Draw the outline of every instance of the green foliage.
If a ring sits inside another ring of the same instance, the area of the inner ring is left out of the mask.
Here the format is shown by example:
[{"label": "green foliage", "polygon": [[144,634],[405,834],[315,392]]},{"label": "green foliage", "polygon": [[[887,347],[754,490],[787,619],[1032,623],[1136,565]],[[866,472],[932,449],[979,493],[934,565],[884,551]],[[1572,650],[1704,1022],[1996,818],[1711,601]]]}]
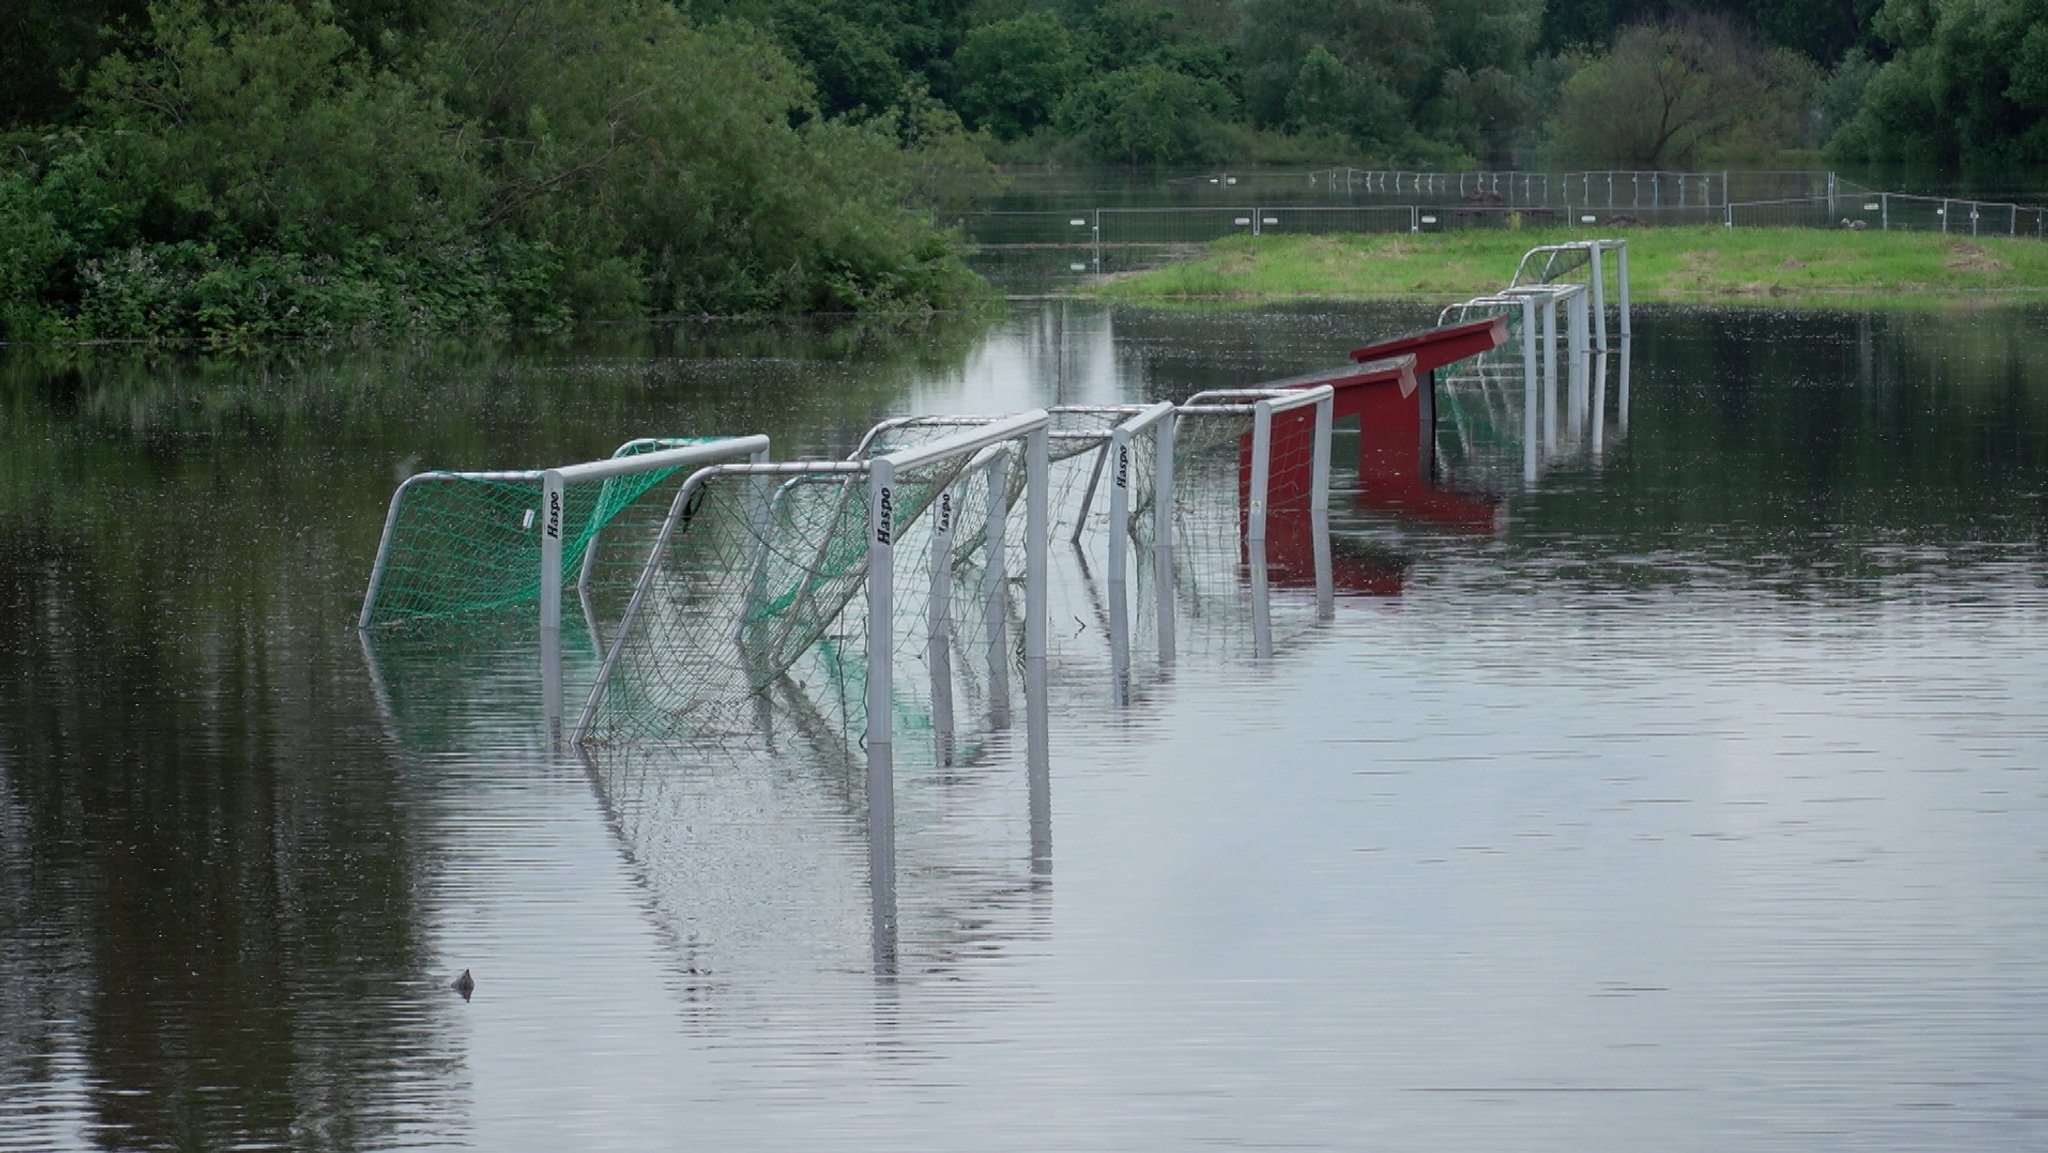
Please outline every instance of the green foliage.
[{"label": "green foliage", "polygon": [[1465,155],[1503,151],[1532,120],[1532,90],[1524,79],[1540,26],[1541,0],[1245,0],[1242,44],[1246,103],[1256,123],[1302,130],[1341,131],[1358,147],[1386,156]]},{"label": "green foliage", "polygon": [[1853,48],[1869,49],[1870,23],[1883,0],[1691,0],[1679,6],[1654,0],[1551,0],[1542,13],[1539,46],[1552,54],[1576,49],[1602,52],[1611,47],[1619,31],[1635,24],[1655,22],[1677,11],[1695,13],[1749,28],[1769,44],[1799,52],[1817,65],[1830,66]]},{"label": "green foliage", "polygon": [[1851,48],[1830,72],[1819,94],[1816,110],[1819,127],[1819,138],[1825,142],[1853,120],[1879,67],[1877,63],[1859,49]]},{"label": "green foliage", "polygon": [[973,280],[927,217],[908,210],[919,172],[898,146],[898,121],[885,118],[862,124],[820,117],[801,76],[766,38],[739,25],[699,30],[667,4],[569,0],[536,8],[514,0],[466,0],[464,25],[519,24],[518,36],[452,39],[441,52],[451,99],[476,110],[497,179],[486,218],[548,242],[564,259],[567,290],[578,314],[717,313],[928,307],[967,291]]},{"label": "green foliage", "polygon": [[1817,69],[1794,53],[1766,48],[1727,20],[1683,15],[1660,24],[1632,26],[1616,37],[1612,51],[1590,60],[1565,82],[1551,129],[1553,159],[1567,166],[1685,168],[1699,165],[1767,161],[1777,150],[1801,140],[1806,109],[1819,83]]},{"label": "green foliage", "polygon": [[956,51],[966,33],[965,0],[702,0],[686,6],[708,24],[737,19],[767,33],[792,59],[816,88],[819,114],[873,116],[895,110],[893,102],[911,80],[922,78],[930,87],[944,63]]},{"label": "green foliage", "polygon": [[0,125],[18,125],[59,121],[70,117],[79,75],[103,52],[108,31],[140,23],[147,18],[142,0],[9,0],[0,6]]},{"label": "green foliage", "polygon": [[1868,81],[1859,111],[1830,141],[1829,151],[1839,158],[1866,160],[1910,160],[1997,165],[2048,163],[2048,0],[1888,0],[1875,20],[1876,31],[1895,51]]},{"label": "green foliage", "polygon": [[1157,63],[1147,63],[1105,74],[1079,87],[1060,107],[1057,123],[1061,130],[1083,141],[1101,159],[1130,163],[1190,164],[1219,158],[1222,120],[1231,108],[1231,96],[1222,84],[1173,70]]},{"label": "green foliage", "polygon": [[959,87],[957,105],[967,121],[1003,140],[1015,140],[1044,125],[1086,68],[1086,61],[1064,26],[1050,13],[1041,11],[975,28],[952,61]]},{"label": "green foliage", "polygon": [[16,136],[0,159],[0,339],[189,339],[233,349],[281,339],[336,340],[371,334],[559,327],[572,319],[675,311],[918,310],[980,297],[984,291],[922,205],[952,170],[986,171],[955,115],[898,70],[886,113],[858,123],[825,117],[803,72],[757,31],[737,25],[700,29],[664,0],[357,0],[341,4],[260,0],[233,6],[169,0],[148,7],[148,24],[98,61],[82,88],[77,129]]},{"label": "green foliage", "polygon": [[88,85],[83,108],[102,133],[111,160],[170,238],[208,236],[227,246],[279,244],[333,256],[358,239],[443,233],[464,215],[477,186],[457,119],[419,85],[366,62],[341,27],[279,0],[239,5],[232,16],[209,16],[199,0],[168,0],[151,8],[152,34],[144,46],[103,59]]}]

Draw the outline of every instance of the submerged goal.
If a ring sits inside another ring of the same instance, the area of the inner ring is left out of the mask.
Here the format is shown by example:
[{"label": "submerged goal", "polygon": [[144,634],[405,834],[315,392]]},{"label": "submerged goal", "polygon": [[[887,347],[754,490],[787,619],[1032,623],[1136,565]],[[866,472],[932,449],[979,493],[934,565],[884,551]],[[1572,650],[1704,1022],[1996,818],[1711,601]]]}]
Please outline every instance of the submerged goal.
[{"label": "submerged goal", "polygon": [[609,459],[548,469],[419,473],[402,482],[392,499],[357,626],[363,629],[436,620],[538,601],[543,708],[551,739],[559,739],[563,705],[560,614],[563,589],[574,572],[577,587],[587,587],[601,551],[631,550],[629,535],[618,531],[635,510],[660,499],[676,474],[707,463],[740,458],[767,459],[767,436],[642,439],[626,442]]}]

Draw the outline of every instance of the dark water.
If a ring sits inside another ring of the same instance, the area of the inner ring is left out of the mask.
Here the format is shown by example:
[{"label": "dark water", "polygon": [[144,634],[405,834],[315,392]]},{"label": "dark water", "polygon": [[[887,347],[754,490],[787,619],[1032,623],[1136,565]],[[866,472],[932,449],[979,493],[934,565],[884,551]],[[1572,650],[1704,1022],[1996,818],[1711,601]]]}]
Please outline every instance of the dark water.
[{"label": "dark water", "polygon": [[1074,685],[1052,721],[1050,813],[1033,814],[1022,749],[999,741],[969,769],[899,779],[900,963],[877,971],[855,774],[807,759],[722,766],[549,760],[538,747],[532,670],[476,647],[367,662],[352,625],[391,488],[416,467],[515,467],[595,457],[637,433],[770,432],[781,456],[845,450],[883,414],[1165,398],[1333,365],[1352,344],[1421,322],[1424,310],[1383,306],[1173,314],[1025,303],[991,331],[695,330],[524,350],[438,349],[205,364],[101,352],[60,364],[17,355],[0,375],[0,1148],[1184,1148],[1204,1144],[1340,1149],[2036,1149],[2048,1142],[2048,363],[2040,310],[1873,314],[1639,310],[1625,427],[1611,393],[1599,453],[1567,437],[1527,483],[1498,380],[1447,383],[1444,503],[1340,496],[1336,547],[1350,588],[1332,621],[1286,630],[1271,660],[1252,659],[1230,596],[1187,623],[1181,663],[1120,709]]}]

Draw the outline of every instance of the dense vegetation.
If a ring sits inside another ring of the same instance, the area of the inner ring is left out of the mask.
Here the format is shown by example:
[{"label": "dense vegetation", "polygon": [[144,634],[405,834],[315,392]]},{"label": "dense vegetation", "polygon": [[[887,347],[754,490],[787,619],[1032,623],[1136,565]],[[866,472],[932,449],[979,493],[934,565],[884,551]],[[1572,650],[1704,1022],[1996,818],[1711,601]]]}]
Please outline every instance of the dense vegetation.
[{"label": "dense vegetation", "polygon": [[0,339],[200,337],[221,344],[370,332],[560,326],[578,318],[675,313],[927,309],[976,292],[975,283],[930,211],[934,197],[998,161],[1157,164],[1324,160],[1436,167],[1510,163],[1649,168],[1783,165],[1788,148],[1854,159],[2009,165],[2048,162],[2048,0],[549,0],[12,0],[0,23]]},{"label": "dense vegetation", "polygon": [[6,51],[42,54],[6,70],[12,127],[0,176],[0,323],[9,339],[198,337],[224,345],[358,332],[556,326],[575,318],[678,312],[744,312],[916,308],[957,300],[977,283],[918,202],[927,164],[946,164],[960,129],[935,113],[910,121],[824,116],[803,73],[763,34],[742,24],[701,25],[660,0],[356,0],[352,3],[169,0],[144,7],[110,2],[91,20],[70,5],[32,6]]}]

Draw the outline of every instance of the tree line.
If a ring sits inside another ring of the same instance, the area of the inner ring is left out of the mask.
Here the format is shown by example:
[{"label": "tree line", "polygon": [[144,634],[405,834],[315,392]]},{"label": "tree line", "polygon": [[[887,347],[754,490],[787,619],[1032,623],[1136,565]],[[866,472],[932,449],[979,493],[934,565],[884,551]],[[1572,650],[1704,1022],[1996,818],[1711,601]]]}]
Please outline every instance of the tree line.
[{"label": "tree line", "polygon": [[930,211],[935,196],[1004,162],[1167,165],[1333,161],[1444,168],[1505,164],[1653,168],[1777,165],[1789,149],[1841,159],[2015,165],[2048,159],[2048,0],[240,0],[10,0],[0,13],[0,328],[6,338],[201,335],[218,343],[359,331],[562,325],[576,318],[672,313],[922,309],[958,301],[978,289]]}]

